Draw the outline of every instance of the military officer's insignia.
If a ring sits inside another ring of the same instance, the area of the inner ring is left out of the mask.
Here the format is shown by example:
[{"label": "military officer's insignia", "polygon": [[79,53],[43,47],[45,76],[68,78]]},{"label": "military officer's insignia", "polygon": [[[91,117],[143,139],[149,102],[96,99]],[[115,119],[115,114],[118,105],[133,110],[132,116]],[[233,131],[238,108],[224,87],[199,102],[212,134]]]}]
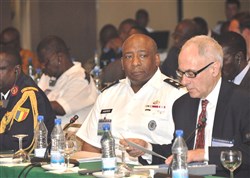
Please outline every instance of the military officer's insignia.
[{"label": "military officer's insignia", "polygon": [[157,100],[152,103],[154,104],[160,104],[160,102],[161,101]]},{"label": "military officer's insignia", "polygon": [[20,109],[19,107],[16,113],[15,118],[15,119],[17,122],[21,122],[25,120],[27,117],[29,113],[30,109],[20,107]]},{"label": "military officer's insignia", "polygon": [[17,95],[19,89],[17,88],[19,87],[15,85],[11,88],[10,92],[11,90],[11,95],[13,96]]},{"label": "military officer's insignia", "polygon": [[163,81],[173,86],[174,87],[179,89],[180,88],[184,87],[182,84],[175,80],[171,78],[167,78]]},{"label": "military officer's insignia", "polygon": [[155,130],[155,129],[157,126],[156,121],[152,120],[148,123],[148,129],[151,131]]}]

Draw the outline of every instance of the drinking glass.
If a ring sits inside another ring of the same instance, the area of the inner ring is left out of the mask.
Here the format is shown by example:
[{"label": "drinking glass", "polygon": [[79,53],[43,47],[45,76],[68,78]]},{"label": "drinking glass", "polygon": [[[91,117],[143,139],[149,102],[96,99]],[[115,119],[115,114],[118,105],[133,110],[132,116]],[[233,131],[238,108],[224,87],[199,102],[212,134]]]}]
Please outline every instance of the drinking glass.
[{"label": "drinking glass", "polygon": [[120,176],[126,177],[130,176],[131,172],[132,172],[132,168],[131,168],[126,164],[125,160],[126,148],[128,148],[122,145],[120,145],[118,146],[121,151],[122,155],[121,156],[121,162],[119,166],[118,166],[115,174],[119,175]]},{"label": "drinking glass", "polygon": [[19,159],[20,160],[20,164],[21,163],[29,162],[30,160],[28,153],[24,150],[23,151],[22,144],[22,139],[27,136],[29,135],[21,134],[16,134],[18,135],[14,135],[12,136],[19,139],[19,149],[18,151],[14,153],[13,158],[13,159],[17,159],[15,160]]},{"label": "drinking glass", "polygon": [[70,155],[76,151],[76,145],[74,141],[72,140],[67,140],[65,141],[64,154],[65,156],[67,161],[66,165],[66,169],[65,172],[71,172],[70,168],[69,170],[70,166],[69,165]]},{"label": "drinking glass", "polygon": [[232,150],[228,150],[226,151],[222,151],[220,157],[221,162],[224,167],[230,171],[230,178],[234,178],[234,173],[233,175],[234,170],[235,170],[241,165],[242,159],[242,153],[239,151]]}]

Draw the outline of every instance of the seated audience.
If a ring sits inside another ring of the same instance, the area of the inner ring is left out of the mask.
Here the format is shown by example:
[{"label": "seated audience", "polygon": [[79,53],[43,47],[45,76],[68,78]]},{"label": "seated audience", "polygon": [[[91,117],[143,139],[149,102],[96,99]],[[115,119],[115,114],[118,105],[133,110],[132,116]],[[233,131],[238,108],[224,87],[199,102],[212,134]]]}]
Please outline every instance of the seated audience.
[{"label": "seated audience", "polygon": [[21,46],[20,34],[18,30],[16,28],[12,27],[8,27],[1,32],[0,37],[0,43],[1,43],[5,46],[13,47],[19,51],[22,59],[22,69],[25,74],[28,74],[28,68],[30,61],[28,60],[31,60],[32,64],[35,70],[36,69],[41,68],[40,64],[36,55],[31,51],[27,49],[23,49]]},{"label": "seated audience", "polygon": [[123,42],[128,38],[130,29],[135,26],[137,26],[137,24],[135,20],[129,18],[124,20],[123,20],[120,24],[118,28],[118,30],[120,38],[122,41]]},{"label": "seated audience", "polygon": [[246,41],[247,47],[247,59],[250,63],[250,12],[248,11],[246,12],[242,12],[235,15],[231,21],[229,27],[229,31],[233,31],[238,33],[242,35]]},{"label": "seated audience", "polygon": [[227,32],[227,33],[220,35],[218,42],[222,46],[223,52],[224,53],[223,60],[222,77],[223,77],[227,80],[231,81],[237,85],[241,86],[241,87],[246,89],[250,92],[250,62],[249,64],[246,58],[246,44],[245,40],[240,34],[233,32]]},{"label": "seated audience", "polygon": [[[223,51],[220,45],[213,39],[207,36],[198,36],[192,38],[185,43],[181,50],[179,57],[179,64],[177,72],[181,82],[187,89],[188,93],[182,96],[174,102],[172,112],[176,130],[180,129],[184,130],[184,136],[189,150],[187,157],[187,162],[208,162],[208,164],[216,164],[216,175],[221,176],[228,176],[228,170],[224,169],[220,161],[220,154],[222,150],[236,149],[242,151],[242,164],[235,172],[235,177],[249,177],[250,175],[250,114],[250,95],[233,84],[221,79],[221,70],[223,63]],[[172,161],[171,150],[172,144],[164,145],[158,144],[153,144],[153,151],[165,156],[169,156],[165,161],[168,165]],[[156,164],[164,163],[163,159],[153,156],[152,162]]]},{"label": "seated audience", "polygon": [[192,37],[198,35],[199,33],[197,24],[194,21],[190,19],[185,19],[178,23],[172,36],[174,40],[174,44],[173,45],[170,49],[166,58],[161,66],[161,69],[162,73],[172,78],[177,79],[176,72],[176,70],[178,66],[178,57],[180,50],[181,47],[185,42],[186,41]]},{"label": "seated audience", "polygon": [[115,26],[111,25],[113,24],[108,24],[103,27],[102,28],[100,32],[100,39],[101,51],[100,62],[101,68],[105,67],[106,66],[110,63],[115,61],[116,59],[120,59],[121,55],[121,50],[122,42],[119,36],[118,31]]},{"label": "seated audience", "polygon": [[225,23],[228,23],[233,17],[234,16],[238,13],[239,13],[240,9],[240,1],[238,0],[226,0],[225,3],[225,9],[226,21],[219,21],[214,28],[213,31],[215,34],[220,35],[222,31],[221,27],[227,24]]},{"label": "seated audience", "polygon": [[149,32],[153,32],[154,30],[150,27],[148,26],[149,20],[149,16],[148,12],[144,9],[140,9],[136,11],[135,18],[136,23],[141,27],[144,28]]},{"label": "seated audience", "polygon": [[34,130],[38,123],[37,119],[38,115],[44,115],[44,122],[48,130],[48,140],[50,140],[50,135],[53,128],[54,124],[55,115],[47,98],[43,91],[39,88],[31,78],[23,73],[21,66],[22,60],[18,50],[8,47],[3,47],[3,45],[0,49],[0,92],[1,96],[0,105],[0,151],[9,150],[13,150],[17,151],[19,148],[19,144],[18,139],[13,137],[13,135],[20,134],[27,134],[28,136],[23,139],[23,149],[30,152],[34,149]]},{"label": "seated audience", "polygon": [[151,146],[146,142],[165,144],[170,143],[173,137],[174,127],[171,113],[172,103],[187,91],[183,89],[177,89],[181,86],[161,73],[159,69],[160,60],[157,51],[157,47],[153,39],[143,34],[134,34],[125,41],[122,47],[123,54],[122,57],[122,66],[127,77],[112,85],[101,93],[98,97],[96,103],[85,121],[77,132],[77,136],[81,138],[84,141],[82,149],[86,151],[101,152],[100,140],[102,127],[101,126],[104,122],[110,124],[112,133],[116,139],[116,143],[119,143],[119,139],[121,135],[136,143],[145,143],[144,147]]},{"label": "seated audience", "polygon": [[198,35],[207,35],[212,37],[215,38],[219,35],[213,32],[213,31],[209,29],[207,22],[204,18],[197,16],[198,17],[194,17],[193,20],[197,25],[198,33]]},{"label": "seated audience", "polygon": [[98,94],[93,80],[91,76],[87,73],[85,71],[80,62],[72,62],[69,50],[64,41],[60,37],[54,36],[47,36],[38,44],[37,51],[39,59],[44,68],[44,73],[41,78],[38,84],[41,89],[46,93],[52,107],[58,117],[62,119],[62,126],[69,123],[70,119],[75,115],[80,116],[76,123],[83,123],[83,122],[94,104]]}]

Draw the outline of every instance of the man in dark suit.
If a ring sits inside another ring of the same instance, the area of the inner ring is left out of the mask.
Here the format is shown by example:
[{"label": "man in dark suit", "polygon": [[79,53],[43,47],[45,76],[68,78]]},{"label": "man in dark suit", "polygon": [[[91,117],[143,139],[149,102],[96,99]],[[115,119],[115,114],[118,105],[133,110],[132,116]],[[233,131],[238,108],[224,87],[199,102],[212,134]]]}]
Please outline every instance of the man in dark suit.
[{"label": "man in dark suit", "polygon": [[227,80],[231,81],[236,84],[250,92],[250,64],[247,60],[247,51],[246,42],[244,38],[239,34],[235,32],[229,32],[222,34],[218,39],[219,44],[222,46],[224,55],[223,60],[222,77],[223,77]]},{"label": "man in dark suit", "polygon": [[[235,172],[235,177],[250,177],[250,171],[249,169],[250,165],[250,98],[249,93],[246,93],[233,84],[221,79],[221,70],[223,62],[223,52],[221,47],[216,41],[209,37],[205,36],[196,36],[187,41],[182,48],[178,59],[179,65],[177,74],[181,82],[187,89],[188,93],[177,99],[173,106],[173,116],[175,125],[175,129],[180,129],[184,130],[186,142],[189,150],[187,162],[205,161],[211,164],[216,164],[217,168],[216,175],[225,176],[229,174],[227,170],[223,168],[220,162],[220,152],[224,150],[234,149],[242,151],[242,164]],[[153,145],[153,150],[165,156],[169,156],[165,163],[169,164],[172,160],[171,151],[171,144],[169,145]],[[202,110],[201,105],[203,99],[208,101],[206,108],[205,120],[199,121],[199,114]],[[205,132],[203,146],[197,148],[198,136],[203,127]],[[153,156],[152,163],[155,164],[163,163],[164,160]]]},{"label": "man in dark suit", "polygon": [[24,134],[29,135],[24,138],[22,143],[24,151],[32,152],[35,146],[35,141],[34,130],[36,127],[38,122],[37,119],[38,115],[44,115],[44,122],[48,131],[48,142],[50,142],[50,137],[54,124],[55,114],[53,111],[48,99],[45,94],[36,84],[30,77],[24,74],[21,67],[22,62],[19,52],[15,49],[8,47],[1,47],[0,50],[0,118],[0,151],[13,150],[19,150],[18,139],[12,136],[18,134]]}]

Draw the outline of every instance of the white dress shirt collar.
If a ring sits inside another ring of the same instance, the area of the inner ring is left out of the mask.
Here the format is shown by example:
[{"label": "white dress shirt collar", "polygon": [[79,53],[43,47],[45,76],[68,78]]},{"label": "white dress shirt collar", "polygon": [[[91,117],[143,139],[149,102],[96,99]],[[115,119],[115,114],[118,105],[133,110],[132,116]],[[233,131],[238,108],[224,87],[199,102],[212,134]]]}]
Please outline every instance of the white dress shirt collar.
[{"label": "white dress shirt collar", "polygon": [[248,71],[250,67],[250,63],[248,61],[248,65],[234,78],[233,83],[237,85],[241,85],[240,84]]},{"label": "white dress shirt collar", "polygon": [[6,100],[8,98],[10,91],[9,89],[5,94],[1,92],[1,100]]}]

